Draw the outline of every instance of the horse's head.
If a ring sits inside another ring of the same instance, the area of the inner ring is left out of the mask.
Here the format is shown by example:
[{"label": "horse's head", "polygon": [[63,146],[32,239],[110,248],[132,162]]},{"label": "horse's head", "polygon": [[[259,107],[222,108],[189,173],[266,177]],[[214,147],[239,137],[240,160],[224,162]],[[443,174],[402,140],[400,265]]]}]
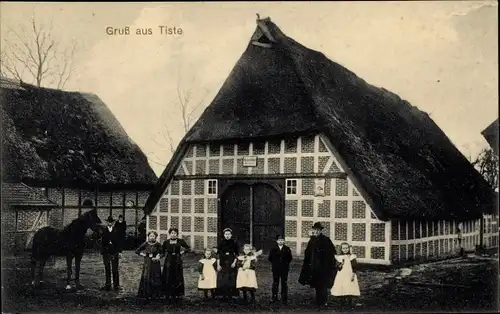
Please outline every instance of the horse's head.
[{"label": "horse's head", "polygon": [[99,227],[102,223],[101,219],[98,217],[97,210],[95,209],[93,209],[84,214],[85,216],[86,214],[86,221],[87,219],[88,226],[93,232],[97,232],[99,231]]}]

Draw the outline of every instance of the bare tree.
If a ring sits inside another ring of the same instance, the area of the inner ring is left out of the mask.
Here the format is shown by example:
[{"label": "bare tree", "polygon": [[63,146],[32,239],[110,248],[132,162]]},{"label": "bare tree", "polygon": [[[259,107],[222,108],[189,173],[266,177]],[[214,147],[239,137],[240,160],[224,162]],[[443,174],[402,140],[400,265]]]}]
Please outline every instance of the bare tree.
[{"label": "bare tree", "polygon": [[498,157],[491,148],[486,148],[488,149],[483,149],[472,163],[489,184],[495,191],[498,187],[499,181],[499,159]]},{"label": "bare tree", "polygon": [[2,76],[10,76],[18,80],[30,81],[34,84],[39,87],[43,85],[49,87],[63,88],[70,78],[74,70],[73,59],[77,46],[74,40],[70,46],[64,46],[59,39],[55,38],[53,31],[52,21],[45,23],[38,23],[34,15],[31,20],[29,30],[21,25],[18,30],[8,29],[8,35],[2,46],[1,67]]},{"label": "bare tree", "polygon": [[[182,86],[182,81],[180,75],[180,71],[177,79],[176,94],[177,95],[176,108],[177,113],[180,117],[182,130],[182,134],[186,134],[190,129],[195,121],[198,117],[200,108],[205,102],[208,93],[207,89],[203,89],[201,94],[202,96],[197,102],[193,96],[194,87],[190,86],[186,88]],[[158,141],[154,138],[151,140],[161,147],[158,151],[168,152],[172,155],[174,153],[180,140],[174,140],[172,134],[171,125],[165,125],[164,129],[157,134],[162,139]],[[166,166],[165,162],[159,161],[154,151],[147,154],[156,158],[149,158],[150,161],[161,166]],[[169,113],[164,113],[165,117],[165,120],[168,120]]]}]

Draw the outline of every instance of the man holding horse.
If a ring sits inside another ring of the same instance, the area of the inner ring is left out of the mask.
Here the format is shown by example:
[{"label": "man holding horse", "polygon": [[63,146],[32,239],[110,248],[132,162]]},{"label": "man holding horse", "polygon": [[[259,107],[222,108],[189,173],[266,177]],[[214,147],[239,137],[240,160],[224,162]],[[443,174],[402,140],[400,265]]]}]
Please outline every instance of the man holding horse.
[{"label": "man holding horse", "polygon": [[119,259],[121,256],[123,242],[121,238],[122,236],[121,231],[114,226],[114,220],[112,216],[109,216],[107,220],[107,228],[103,231],[102,240],[102,246],[101,251],[105,268],[105,273],[106,279],[105,286],[101,289],[107,291],[111,290],[111,273],[113,278],[113,286],[114,290],[120,290],[119,279],[119,273],[118,269],[119,263]]}]

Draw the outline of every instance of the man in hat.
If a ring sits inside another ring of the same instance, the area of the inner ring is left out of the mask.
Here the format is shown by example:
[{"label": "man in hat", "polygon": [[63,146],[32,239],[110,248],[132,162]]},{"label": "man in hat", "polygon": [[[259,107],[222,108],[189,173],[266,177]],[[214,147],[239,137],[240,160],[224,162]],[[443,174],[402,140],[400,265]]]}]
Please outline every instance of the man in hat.
[{"label": "man in hat", "polygon": [[273,277],[272,292],[272,298],[271,302],[276,302],[277,300],[278,288],[281,281],[281,301],[285,304],[287,304],[288,294],[288,285],[287,283],[290,266],[292,259],[292,253],[290,248],[285,245],[285,241],[283,235],[276,235],[276,246],[270,251],[268,259],[271,264]]},{"label": "man in hat", "polygon": [[318,221],[312,226],[312,233],[304,254],[303,264],[299,278],[299,283],[303,285],[308,285],[316,290],[316,304],[321,307],[327,305],[328,291],[333,285],[334,278],[336,273],[334,256],[336,252],[335,248],[331,240],[326,236],[322,232],[324,228]]},{"label": "man in hat", "polygon": [[105,273],[106,279],[105,286],[101,289],[107,291],[111,290],[111,273],[113,278],[113,287],[116,291],[120,289],[119,280],[119,274],[118,269],[119,263],[119,259],[121,256],[122,246],[121,235],[114,225],[114,220],[112,216],[107,217],[107,226],[103,232],[101,252],[105,268]]}]

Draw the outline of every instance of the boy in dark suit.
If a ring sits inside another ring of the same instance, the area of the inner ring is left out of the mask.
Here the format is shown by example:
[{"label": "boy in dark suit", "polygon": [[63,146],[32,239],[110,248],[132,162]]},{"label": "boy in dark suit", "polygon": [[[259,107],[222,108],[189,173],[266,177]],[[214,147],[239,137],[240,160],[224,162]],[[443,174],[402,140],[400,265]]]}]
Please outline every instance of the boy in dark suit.
[{"label": "boy in dark suit", "polygon": [[287,304],[288,292],[288,275],[292,258],[292,254],[290,248],[284,244],[285,241],[283,235],[277,235],[276,238],[277,245],[271,250],[268,259],[271,263],[272,267],[273,278],[272,293],[272,298],[271,302],[276,302],[277,300],[278,288],[281,280],[281,299],[284,304]]},{"label": "boy in dark suit", "polygon": [[101,253],[103,257],[103,260],[105,268],[105,273],[106,279],[105,286],[101,289],[107,291],[111,290],[111,272],[113,276],[113,287],[116,291],[120,289],[119,280],[119,271],[118,273],[119,259],[121,254],[122,248],[121,246],[123,242],[121,238],[120,230],[118,230],[114,225],[114,220],[112,216],[109,216],[107,220],[108,225],[103,232]]}]

